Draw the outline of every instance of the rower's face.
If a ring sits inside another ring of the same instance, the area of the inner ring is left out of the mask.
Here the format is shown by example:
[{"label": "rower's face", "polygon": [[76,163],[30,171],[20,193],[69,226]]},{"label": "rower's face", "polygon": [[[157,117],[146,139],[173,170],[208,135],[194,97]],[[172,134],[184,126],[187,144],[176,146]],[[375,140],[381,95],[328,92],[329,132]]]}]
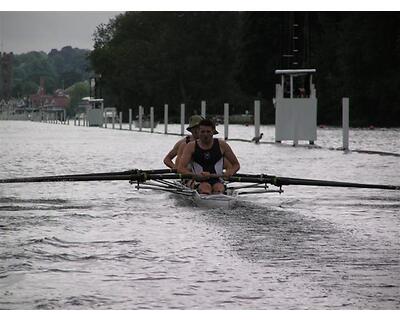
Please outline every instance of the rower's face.
[{"label": "rower's face", "polygon": [[208,143],[212,140],[213,136],[213,128],[209,126],[200,126],[199,131],[199,139],[204,143]]}]

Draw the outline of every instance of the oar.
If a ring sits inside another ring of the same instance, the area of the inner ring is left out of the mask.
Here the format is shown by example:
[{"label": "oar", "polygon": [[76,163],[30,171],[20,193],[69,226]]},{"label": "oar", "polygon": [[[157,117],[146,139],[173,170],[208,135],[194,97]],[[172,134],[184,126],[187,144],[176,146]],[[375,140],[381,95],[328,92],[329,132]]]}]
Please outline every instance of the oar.
[{"label": "oar", "polygon": [[[218,178],[223,176],[217,175],[202,176],[191,174],[176,174],[172,173],[162,174],[153,174],[165,170],[170,173],[170,169],[161,169],[159,170],[133,170],[122,172],[79,175],[66,175],[54,176],[34,177],[7,179],[1,179],[0,183],[18,183],[41,182],[81,181],[101,181],[122,180],[137,181],[142,182],[147,180],[180,179],[193,179],[197,181],[205,181],[211,178]],[[282,177],[266,175],[242,174],[238,174],[224,180],[226,181],[235,182],[264,183],[271,184],[276,186],[293,185],[336,187],[344,187],[367,188],[395,190],[400,190],[400,186],[389,185],[367,184],[356,183],[336,181],[320,180],[292,178],[288,177]]]},{"label": "oar", "polygon": [[[193,179],[197,181],[202,181],[206,180],[210,178],[222,177],[218,175],[211,175],[208,177],[200,176],[192,174],[176,174],[172,173],[168,174],[157,174],[151,173],[157,170],[152,170],[142,171],[138,170],[137,173],[128,174],[124,174],[121,172],[117,172],[116,174],[106,173],[102,173],[98,175],[94,174],[80,175],[66,175],[52,176],[30,177],[22,178],[0,179],[0,183],[23,183],[46,182],[53,182],[76,181],[105,181],[120,180],[137,181],[142,182],[148,180],[176,179]],[[161,169],[164,170],[168,170],[168,173],[172,171],[167,169]]]},{"label": "oar", "polygon": [[317,186],[334,187],[341,187],[364,188],[382,189],[393,190],[400,190],[400,186],[390,185],[370,184],[366,184],[347,182],[337,181],[321,180],[305,179],[285,177],[266,175],[244,174],[238,174],[228,179],[231,182],[240,182],[265,183],[274,185],[280,187],[280,186],[289,185]]},{"label": "oar", "polygon": [[[131,180],[128,178],[132,175],[137,175],[142,173],[149,174],[162,174],[169,173],[177,171],[173,169],[163,169],[145,170],[133,169],[131,170],[122,171],[114,172],[108,172],[94,173],[84,174],[62,175],[58,175],[38,177],[17,178],[9,179],[0,179],[0,183],[12,183],[35,182],[46,182],[69,181],[95,181],[118,180]],[[117,179],[118,175],[122,177],[121,179]]]},{"label": "oar", "polygon": [[130,170],[113,172],[107,172],[95,173],[83,174],[63,175],[65,177],[69,177],[90,176],[105,176],[112,175],[110,176],[118,175],[122,175],[137,174],[142,173],[157,174],[172,173],[177,171],[174,169],[155,169],[147,170],[134,169]]}]

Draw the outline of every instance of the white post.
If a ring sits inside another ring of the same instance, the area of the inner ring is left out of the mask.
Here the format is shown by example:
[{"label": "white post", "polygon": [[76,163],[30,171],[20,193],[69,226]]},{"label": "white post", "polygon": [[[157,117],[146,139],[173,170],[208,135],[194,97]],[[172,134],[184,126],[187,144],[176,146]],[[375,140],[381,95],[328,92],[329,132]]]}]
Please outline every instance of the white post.
[{"label": "white post", "polygon": [[343,97],[342,100],[342,116],[343,144],[343,148],[344,150],[348,150],[349,148],[349,98],[347,97]]},{"label": "white post", "polygon": [[206,118],[206,101],[202,100],[204,101],[201,101],[201,116],[204,118]]},{"label": "white post", "polygon": [[139,131],[142,131],[142,122],[143,112],[143,108],[140,104],[139,109]]},{"label": "white post", "polygon": [[105,119],[104,112],[104,101],[102,101],[101,104],[101,112],[102,120],[101,127],[103,127],[105,122],[104,119]]},{"label": "white post", "polygon": [[119,114],[119,120],[120,126],[120,130],[122,130],[122,110]]},{"label": "white post", "polygon": [[112,112],[112,129],[115,129],[115,118],[116,112],[114,109]]},{"label": "white post", "polygon": [[153,133],[154,131],[154,107],[150,107],[150,132]]},{"label": "white post", "polygon": [[185,121],[185,105],[183,102],[181,105],[181,136],[185,136],[184,135],[185,130],[184,132]]},{"label": "white post", "polygon": [[294,129],[294,136],[293,145],[295,148],[298,144],[298,112],[298,108],[294,108],[294,126],[293,131]]},{"label": "white post", "polygon": [[129,112],[129,130],[132,130],[132,110],[130,107]]},{"label": "white post", "polygon": [[167,134],[168,132],[168,104],[164,104],[164,133]]},{"label": "white post", "polygon": [[108,121],[107,112],[103,112],[103,117],[104,121],[103,119],[104,124],[104,128],[107,128]]},{"label": "white post", "polygon": [[260,135],[260,102],[259,100],[255,100],[254,103],[254,118],[255,134],[255,138],[258,138]]},{"label": "white post", "polygon": [[228,140],[228,136],[229,122],[229,105],[228,103],[224,103],[224,139],[227,140]]},{"label": "white post", "polygon": [[290,98],[293,98],[293,75],[290,75]]}]

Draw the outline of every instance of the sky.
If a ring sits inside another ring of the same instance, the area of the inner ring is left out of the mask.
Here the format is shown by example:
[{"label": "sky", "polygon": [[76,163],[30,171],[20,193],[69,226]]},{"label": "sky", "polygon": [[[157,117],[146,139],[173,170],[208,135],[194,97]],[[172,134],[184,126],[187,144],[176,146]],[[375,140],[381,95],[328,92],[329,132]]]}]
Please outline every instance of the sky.
[{"label": "sky", "polygon": [[[99,24],[108,22],[112,18],[125,11],[180,11],[184,10],[197,11],[254,11],[265,11],[334,10],[354,11],[365,10],[398,10],[400,2],[389,0],[372,1],[365,0],[362,7],[358,4],[348,0],[338,0],[327,2],[316,0],[288,0],[277,2],[254,0],[230,0],[229,2],[221,0],[201,0],[203,1],[171,0],[167,1],[159,0],[133,1],[129,0],[114,0],[107,2],[103,2],[88,0],[70,0],[66,2],[55,2],[48,0],[37,1],[27,0],[13,0],[9,2],[2,1],[0,5],[0,52],[13,52],[17,54],[33,51],[43,51],[47,53],[53,48],[59,50],[63,47],[69,45],[73,47],[84,49],[93,49],[92,35]],[[89,11],[92,7],[102,11]]]},{"label": "sky", "polygon": [[25,53],[31,51],[43,51],[47,53],[54,48],[59,50],[63,47],[69,45],[75,48],[88,49],[93,49],[93,42],[92,37],[97,25],[108,22],[110,18],[113,18],[122,11],[92,12],[83,11],[73,12],[10,12],[0,11],[0,50],[3,52],[14,52],[14,54]]}]

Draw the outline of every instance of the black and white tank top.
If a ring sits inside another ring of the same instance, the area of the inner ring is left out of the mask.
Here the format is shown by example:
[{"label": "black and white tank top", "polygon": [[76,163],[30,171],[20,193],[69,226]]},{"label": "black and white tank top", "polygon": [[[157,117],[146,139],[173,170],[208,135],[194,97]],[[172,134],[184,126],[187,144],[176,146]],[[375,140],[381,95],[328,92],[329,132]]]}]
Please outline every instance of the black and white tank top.
[{"label": "black and white tank top", "polygon": [[199,174],[204,171],[209,172],[213,174],[223,174],[223,156],[220,149],[219,140],[216,138],[213,139],[213,144],[211,148],[206,150],[199,147],[197,140],[195,143],[195,150],[192,157],[192,171],[197,174]]}]

